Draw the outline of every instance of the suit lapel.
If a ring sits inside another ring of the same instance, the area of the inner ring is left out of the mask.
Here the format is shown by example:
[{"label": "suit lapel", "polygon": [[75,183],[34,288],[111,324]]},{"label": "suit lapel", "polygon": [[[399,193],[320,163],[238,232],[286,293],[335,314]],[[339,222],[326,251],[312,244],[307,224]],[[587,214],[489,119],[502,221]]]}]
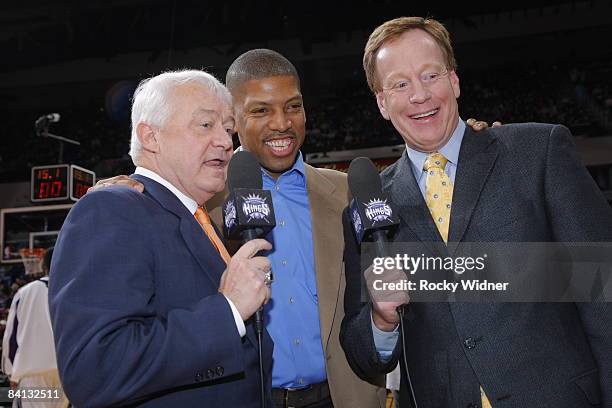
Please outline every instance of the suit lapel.
[{"label": "suit lapel", "polygon": [[340,214],[346,205],[346,197],[337,197],[336,188],[332,182],[311,166],[305,165],[307,188],[311,213],[312,236],[314,251],[321,335],[324,348],[326,348],[331,331],[336,309],[340,287],[341,275],[335,271],[340,271],[342,261],[341,256],[343,249],[343,243],[341,237],[337,235],[338,231],[342,231],[341,218]]},{"label": "suit lapel", "polygon": [[395,174],[383,185],[383,189],[390,193],[391,202],[396,205],[403,222],[402,228],[406,227],[412,231],[424,245],[434,253],[441,255],[439,251],[440,245],[433,244],[443,241],[435,225],[413,173],[407,153],[405,151],[396,164]]},{"label": "suit lapel", "polygon": [[498,147],[496,142],[486,130],[477,134],[468,127],[465,132],[460,151],[454,189],[449,232],[449,251],[452,255],[463,237],[468,226],[484,185],[490,174],[498,154]]},{"label": "suit lapel", "polygon": [[197,222],[194,217],[175,195],[162,185],[146,177],[138,175],[132,175],[131,178],[136,179],[145,185],[145,194],[149,195],[157,201],[167,210],[179,217],[180,221],[180,225],[179,229],[187,247],[202,269],[210,278],[214,285],[218,286],[220,281],[221,275],[226,266],[225,263],[200,226]]},{"label": "suit lapel", "polygon": [[[130,177],[142,182],[145,186],[145,192],[154,198],[165,208],[176,215],[180,218],[180,232],[189,250],[196,260],[202,269],[209,277],[215,287],[219,286],[222,273],[226,268],[226,264],[210,241],[201,227],[197,222],[193,216],[174,194],[158,183],[145,177],[138,175],[133,175]],[[254,347],[257,347],[257,340],[252,319],[245,323],[246,335]],[[223,196],[217,195],[217,200],[221,200]],[[266,331],[265,336],[270,339]]]}]

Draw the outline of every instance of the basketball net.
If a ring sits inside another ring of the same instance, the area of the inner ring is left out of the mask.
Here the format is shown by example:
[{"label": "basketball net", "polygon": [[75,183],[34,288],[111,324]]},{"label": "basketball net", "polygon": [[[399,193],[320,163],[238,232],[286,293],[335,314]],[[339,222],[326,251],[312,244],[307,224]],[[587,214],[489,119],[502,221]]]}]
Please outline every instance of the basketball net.
[{"label": "basketball net", "polygon": [[45,249],[41,248],[23,248],[19,250],[25,270],[25,275],[35,275],[42,274],[42,262]]}]

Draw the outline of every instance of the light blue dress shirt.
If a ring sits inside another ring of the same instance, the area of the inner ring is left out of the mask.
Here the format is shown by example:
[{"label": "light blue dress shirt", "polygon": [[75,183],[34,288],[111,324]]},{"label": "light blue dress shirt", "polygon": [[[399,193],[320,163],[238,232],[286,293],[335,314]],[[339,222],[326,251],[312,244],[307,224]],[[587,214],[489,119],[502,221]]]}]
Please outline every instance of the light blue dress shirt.
[{"label": "light blue dress shirt", "polygon": [[[448,161],[444,170],[451,180],[454,186],[460,150],[460,149],[466,126],[463,120],[459,119],[458,124],[447,143],[437,151],[446,157]],[[389,359],[399,337],[399,333],[397,329],[391,332],[385,332],[378,329],[372,321],[373,337],[377,352],[382,360]],[[425,197],[426,189],[426,172],[422,169],[428,153],[417,151],[411,148],[407,145],[406,149],[413,173],[418,184],[423,197]]]},{"label": "light blue dress shirt", "polygon": [[264,307],[265,325],[274,342],[272,378],[272,386],[276,388],[300,388],[326,380],[325,362],[320,329],[310,206],[306,186],[306,178],[302,154],[300,153],[293,167],[275,180],[263,169],[263,189],[271,190],[276,220],[276,226],[266,238],[272,243],[273,249],[268,255],[274,275],[274,281],[271,287],[272,296],[270,302]]}]

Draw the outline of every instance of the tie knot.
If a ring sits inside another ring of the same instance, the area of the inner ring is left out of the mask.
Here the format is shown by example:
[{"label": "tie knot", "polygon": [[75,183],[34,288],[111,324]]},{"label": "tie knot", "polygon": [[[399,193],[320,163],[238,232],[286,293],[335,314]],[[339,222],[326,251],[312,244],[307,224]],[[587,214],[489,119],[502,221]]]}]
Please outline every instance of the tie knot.
[{"label": "tie knot", "polygon": [[202,207],[198,207],[195,213],[195,217],[201,225],[202,224],[212,224],[211,221],[210,217],[206,209]]},{"label": "tie knot", "polygon": [[445,156],[438,152],[436,152],[428,155],[428,156],[424,163],[424,170],[428,171],[433,168],[444,169],[448,161]]}]

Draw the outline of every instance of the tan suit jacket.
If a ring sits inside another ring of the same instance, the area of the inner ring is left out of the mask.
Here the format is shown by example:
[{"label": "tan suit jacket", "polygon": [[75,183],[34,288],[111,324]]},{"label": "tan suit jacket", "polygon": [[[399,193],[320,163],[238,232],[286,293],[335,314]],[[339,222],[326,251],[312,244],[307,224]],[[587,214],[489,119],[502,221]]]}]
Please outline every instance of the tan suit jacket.
[{"label": "tan suit jacket", "polygon": [[[386,392],[384,385],[384,377],[380,377],[380,388],[361,380],[355,375],[349,366],[339,340],[340,326],[345,313],[343,305],[345,286],[345,280],[343,260],[343,250],[344,246],[342,220],[342,211],[348,205],[349,195],[346,174],[335,170],[321,169],[305,164],[305,168],[311,216],[319,306],[320,328],[326,362],[327,377],[333,402],[335,408],[367,408],[384,407]],[[217,193],[206,205],[214,222],[218,225],[222,225],[222,204],[228,192]]]}]

